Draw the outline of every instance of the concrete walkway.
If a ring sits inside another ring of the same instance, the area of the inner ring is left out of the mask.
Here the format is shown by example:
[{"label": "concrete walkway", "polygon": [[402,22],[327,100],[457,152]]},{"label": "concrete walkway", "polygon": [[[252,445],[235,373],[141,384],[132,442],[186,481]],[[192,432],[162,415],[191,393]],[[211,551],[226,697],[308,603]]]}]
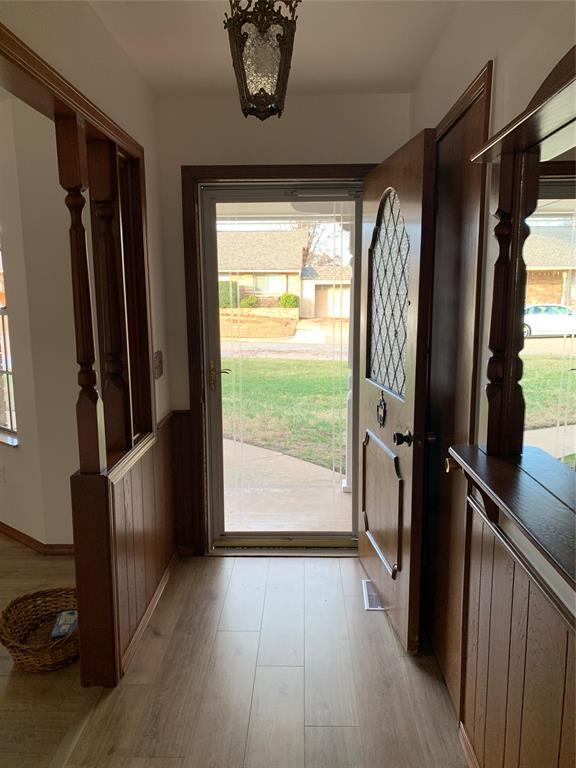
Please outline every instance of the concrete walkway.
[{"label": "concrete walkway", "polygon": [[524,433],[524,441],[525,445],[535,446],[542,449],[556,458],[561,458],[568,455],[576,453],[576,425],[562,426],[529,430]]},{"label": "concrete walkway", "polygon": [[311,463],[270,450],[230,440],[224,440],[225,528],[231,532],[245,531],[274,532],[284,531],[335,532],[350,532],[352,525],[352,494],[341,492],[342,475]]}]

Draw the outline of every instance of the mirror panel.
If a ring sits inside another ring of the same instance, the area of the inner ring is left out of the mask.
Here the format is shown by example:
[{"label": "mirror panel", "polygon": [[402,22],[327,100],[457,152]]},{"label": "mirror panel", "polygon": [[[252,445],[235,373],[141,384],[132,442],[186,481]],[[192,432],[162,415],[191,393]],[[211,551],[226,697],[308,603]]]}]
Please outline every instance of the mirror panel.
[{"label": "mirror panel", "polygon": [[525,402],[524,447],[537,446],[574,469],[576,465],[576,168],[576,149],[571,149],[554,156],[553,147],[542,142],[540,157],[551,158],[539,164],[538,200],[535,210],[526,220],[531,232],[524,244],[523,255],[527,275],[523,324],[524,346],[521,355],[523,365],[522,388]]}]

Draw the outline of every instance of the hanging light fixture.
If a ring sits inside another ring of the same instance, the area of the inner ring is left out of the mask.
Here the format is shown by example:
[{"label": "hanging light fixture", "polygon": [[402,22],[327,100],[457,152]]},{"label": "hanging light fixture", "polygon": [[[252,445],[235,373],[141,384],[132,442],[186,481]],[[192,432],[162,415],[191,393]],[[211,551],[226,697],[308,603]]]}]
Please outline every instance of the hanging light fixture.
[{"label": "hanging light fixture", "polygon": [[239,91],[242,110],[245,116],[253,115],[262,120],[276,114],[280,117],[283,111],[288,79],[290,70],[297,16],[296,9],[301,0],[230,0],[231,15],[225,14],[224,26],[228,31],[233,64]]}]

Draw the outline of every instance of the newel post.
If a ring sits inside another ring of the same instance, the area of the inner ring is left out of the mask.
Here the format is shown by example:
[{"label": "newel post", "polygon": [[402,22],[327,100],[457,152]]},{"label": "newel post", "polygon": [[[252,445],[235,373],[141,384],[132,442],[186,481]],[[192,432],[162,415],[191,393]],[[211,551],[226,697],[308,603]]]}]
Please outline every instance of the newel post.
[{"label": "newel post", "polygon": [[80,388],[76,407],[80,468],[81,474],[99,474],[106,471],[106,448],[103,406],[96,387],[95,354],[89,269],[86,242],[86,234],[82,218],[85,204],[84,192],[88,186],[88,173],[85,128],[83,123],[76,115],[55,117],[59,174],[60,185],[67,191],[65,202],[70,213],[71,221],[69,233],[70,239],[71,265],[77,362],[79,366],[78,381]]}]

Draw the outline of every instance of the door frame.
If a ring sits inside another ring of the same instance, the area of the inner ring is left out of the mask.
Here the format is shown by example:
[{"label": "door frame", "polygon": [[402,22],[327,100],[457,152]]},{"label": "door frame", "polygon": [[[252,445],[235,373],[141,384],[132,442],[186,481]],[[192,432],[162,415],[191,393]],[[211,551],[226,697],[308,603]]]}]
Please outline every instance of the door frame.
[{"label": "door frame", "polygon": [[[287,183],[310,182],[361,182],[375,164],[334,165],[181,166],[182,184],[183,225],[189,384],[189,409],[186,424],[191,437],[189,480],[187,487],[190,497],[187,507],[189,514],[178,522],[179,551],[183,554],[205,554],[211,551],[209,519],[210,497],[210,484],[205,386],[207,365],[203,322],[205,305],[202,288],[202,232],[200,216],[200,189],[202,185],[232,182],[238,183],[269,182]],[[319,547],[318,537],[303,537],[296,540],[285,539],[280,546]],[[279,545],[279,540],[268,535],[259,537],[258,547],[266,548]],[[254,540],[237,537],[234,543],[236,547],[254,546]],[[335,547],[344,545],[343,537],[328,543]]]},{"label": "door frame", "polygon": [[[426,494],[432,514],[427,517],[427,525],[424,531],[422,610],[421,620],[428,641],[436,656],[455,709],[461,714],[463,669],[466,661],[461,652],[465,645],[465,620],[467,605],[463,587],[468,577],[469,564],[466,560],[465,553],[470,532],[470,515],[466,513],[466,484],[459,473],[448,475],[449,467],[444,471],[445,454],[436,453],[441,443],[436,443],[429,451],[427,462]],[[469,385],[461,393],[467,402],[468,414],[464,420],[468,442],[476,443],[480,426],[479,403],[483,382],[480,374],[483,349],[483,306],[485,266],[491,255],[486,252],[487,220],[489,209],[490,185],[485,171],[480,174],[477,190],[478,198],[478,219],[476,244],[470,246],[469,253],[476,259],[473,307],[469,317],[471,372]],[[490,59],[437,125],[437,145],[442,142],[476,104],[481,99],[485,100],[480,131],[488,140],[491,111],[493,63]],[[433,393],[436,377],[433,361],[441,360],[444,367],[454,371],[456,351],[449,352],[435,344],[434,324],[431,329],[431,370],[428,396],[431,414],[436,402]],[[442,516],[440,496],[441,484],[454,486],[461,483],[465,487],[453,490],[453,514]],[[453,413],[455,406],[444,399],[443,421]],[[455,548],[461,540],[460,560],[450,557],[450,541]],[[439,161],[437,171],[437,216],[441,203],[438,185]],[[446,602],[441,623],[438,607],[441,601]],[[440,253],[435,243],[435,264],[440,265]],[[433,298],[433,319],[439,308]],[[450,615],[458,618],[459,626],[449,621]],[[435,425],[431,422],[427,428],[434,432]],[[438,280],[435,267],[434,282]],[[458,265],[463,260],[459,254]]]}]

